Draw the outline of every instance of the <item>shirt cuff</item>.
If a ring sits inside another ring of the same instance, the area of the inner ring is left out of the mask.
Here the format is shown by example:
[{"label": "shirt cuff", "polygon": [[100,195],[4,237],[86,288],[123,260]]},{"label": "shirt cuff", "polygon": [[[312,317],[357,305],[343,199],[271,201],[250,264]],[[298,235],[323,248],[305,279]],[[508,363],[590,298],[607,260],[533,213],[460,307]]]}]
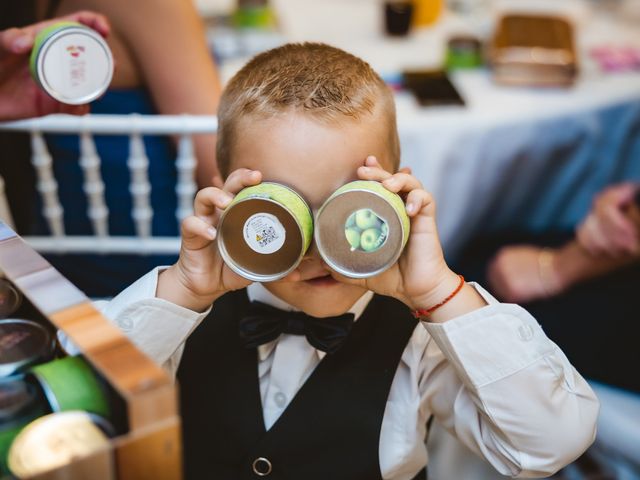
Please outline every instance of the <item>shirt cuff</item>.
[{"label": "shirt cuff", "polygon": [[425,327],[440,349],[452,364],[465,384],[476,389],[504,378],[534,363],[553,352],[557,347],[547,338],[539,324],[528,312],[518,305],[500,303],[477,283],[469,282],[489,305],[443,323],[422,322]]},{"label": "shirt cuff", "polygon": [[157,267],[137,281],[108,303],[97,306],[107,318],[111,320],[131,339],[134,344],[155,361],[161,365],[165,364],[186,340],[191,333],[210,312],[211,307],[202,313],[193,311],[159,298],[155,298],[158,276],[166,267]]}]

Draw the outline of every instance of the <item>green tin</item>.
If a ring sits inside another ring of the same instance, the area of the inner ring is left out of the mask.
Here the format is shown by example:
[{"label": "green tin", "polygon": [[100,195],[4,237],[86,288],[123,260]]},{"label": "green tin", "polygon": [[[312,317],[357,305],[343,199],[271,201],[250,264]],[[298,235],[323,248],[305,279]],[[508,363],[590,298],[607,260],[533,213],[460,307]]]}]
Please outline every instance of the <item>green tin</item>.
[{"label": "green tin", "polygon": [[367,278],[383,272],[397,261],[409,238],[410,222],[404,203],[400,196],[386,189],[381,183],[373,181],[355,181],[340,187],[323,205],[316,216],[315,241],[321,256],[330,267],[339,273],[352,278]]},{"label": "green tin", "polygon": [[36,366],[31,369],[31,373],[38,382],[42,389],[52,410],[56,412],[72,410],[81,410],[93,413],[105,417],[109,417],[110,410],[106,395],[97,376],[85,360],[77,356],[69,356]]},{"label": "green tin", "polygon": [[113,75],[114,63],[111,51],[107,43],[99,33],[77,22],[65,21],[55,23],[39,32],[35,39],[30,58],[30,72],[37,84],[53,98],[60,102],[72,105],[86,104],[101,96],[109,87]]},{"label": "green tin", "polygon": [[225,263],[238,274],[250,280],[261,282],[279,280],[296,268],[309,247],[313,236],[313,218],[311,210],[303,197],[288,186],[272,182],[264,182],[258,185],[247,188],[238,193],[230,205],[225,209],[218,226],[218,248]]}]

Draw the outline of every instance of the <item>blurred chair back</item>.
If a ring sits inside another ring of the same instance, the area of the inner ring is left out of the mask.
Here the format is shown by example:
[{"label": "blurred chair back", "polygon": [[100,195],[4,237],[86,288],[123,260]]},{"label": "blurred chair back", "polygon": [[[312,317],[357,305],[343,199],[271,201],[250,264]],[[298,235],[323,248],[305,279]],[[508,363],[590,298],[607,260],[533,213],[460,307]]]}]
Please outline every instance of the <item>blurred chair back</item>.
[{"label": "blurred chair back", "polygon": [[[29,132],[31,137],[31,160],[36,173],[37,189],[42,201],[42,213],[48,224],[52,236],[28,236],[24,239],[40,252],[55,253],[123,253],[146,254],[175,254],[179,253],[180,237],[152,237],[151,228],[154,211],[150,199],[151,187],[148,176],[149,159],[146,154],[143,135],[172,135],[178,137],[176,165],[177,173],[176,195],[178,200],[176,214],[178,222],[192,213],[193,198],[196,192],[195,175],[196,162],[192,138],[193,134],[212,133],[217,132],[217,118],[213,116],[167,115],[88,115],[80,117],[65,115],[56,115],[0,124],[0,130]],[[52,160],[44,138],[45,133],[78,134],[80,142],[80,164],[83,174],[83,190],[87,196],[88,216],[93,226],[94,236],[65,235],[64,222],[64,211],[58,197],[58,185],[53,173]],[[131,180],[129,187],[132,198],[132,216],[135,226],[136,236],[111,236],[108,227],[109,212],[104,197],[104,185],[100,169],[100,158],[94,144],[93,134],[104,135],[125,135],[129,137],[129,154],[127,162]],[[0,218],[11,225],[12,221],[4,189],[4,183],[0,177]]]}]

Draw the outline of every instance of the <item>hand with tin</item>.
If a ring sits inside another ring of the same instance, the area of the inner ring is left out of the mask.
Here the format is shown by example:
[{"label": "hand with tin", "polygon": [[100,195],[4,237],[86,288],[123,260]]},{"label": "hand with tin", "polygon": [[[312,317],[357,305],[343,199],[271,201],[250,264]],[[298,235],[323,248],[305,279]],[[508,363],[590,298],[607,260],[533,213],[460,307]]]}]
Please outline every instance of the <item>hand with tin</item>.
[{"label": "hand with tin", "polygon": [[[360,285],[379,294],[393,297],[401,301],[413,310],[432,308],[442,302],[460,286],[461,280],[459,276],[450,270],[445,261],[436,226],[436,206],[432,197],[415,177],[408,172],[402,170],[394,174],[384,170],[375,157],[371,156],[365,160],[365,165],[358,169],[358,177],[363,180],[371,180],[378,181],[391,192],[399,194],[405,201],[405,208],[411,222],[410,235],[403,253],[397,263],[384,272],[374,277],[363,279],[352,279],[333,273],[334,277],[343,282]],[[442,322],[484,306],[484,299],[471,287],[464,284],[458,293],[429,316],[430,321]]]},{"label": "hand with tin", "polygon": [[45,21],[22,28],[11,28],[0,32],[0,121],[6,121],[39,116],[55,113],[64,113],[80,115],[90,112],[88,105],[71,106],[63,104],[55,100],[41,90],[31,76],[29,70],[29,57],[34,44],[34,39],[40,31],[54,23],[61,21],[75,21],[83,24],[95,30],[103,36],[107,36],[109,32],[109,23],[103,15],[87,11],[82,11],[67,16]]},{"label": "hand with tin", "polygon": [[[222,213],[238,192],[247,187],[259,184],[262,180],[262,175],[259,171],[242,168],[231,172],[222,188],[208,187],[199,191],[194,201],[194,215],[183,220],[181,227],[182,244],[178,262],[160,275],[157,289],[156,296],[195,311],[203,311],[226,292],[243,288],[252,282],[233,272],[224,262],[219,253],[217,243],[217,226]],[[283,280],[299,274],[296,272]]]}]

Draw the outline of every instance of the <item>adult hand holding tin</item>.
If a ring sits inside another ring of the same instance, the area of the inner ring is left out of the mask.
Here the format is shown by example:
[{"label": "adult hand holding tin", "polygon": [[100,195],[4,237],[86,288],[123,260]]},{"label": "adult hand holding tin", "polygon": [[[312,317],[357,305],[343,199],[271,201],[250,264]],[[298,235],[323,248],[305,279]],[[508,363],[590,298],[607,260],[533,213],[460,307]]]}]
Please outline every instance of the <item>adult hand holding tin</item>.
[{"label": "adult hand holding tin", "polygon": [[105,38],[109,32],[109,23],[103,15],[87,11],[82,11],[73,14],[35,24],[22,28],[11,28],[0,32],[0,120],[5,121],[44,115],[53,113],[84,114],[88,112],[88,105],[67,105],[56,101],[39,88],[29,73],[29,55],[34,45],[34,40],[38,33],[44,29],[60,21],[71,21],[80,23],[96,31]]},{"label": "adult hand holding tin", "polygon": [[[259,171],[242,168],[231,172],[222,189],[215,187],[208,187],[198,192],[194,204],[194,215],[183,220],[181,228],[182,245],[178,262],[160,275],[157,289],[156,296],[195,311],[204,311],[218,298],[228,291],[244,288],[252,282],[234,272],[223,260],[217,248],[218,225],[223,212],[233,200],[236,194],[245,188],[260,184],[263,175]],[[294,279],[300,274],[293,272],[283,280]]]},{"label": "adult hand holding tin", "polygon": [[[436,206],[433,198],[415,177],[405,170],[394,174],[384,170],[375,157],[369,156],[365,161],[365,165],[358,169],[358,177],[363,180],[379,181],[388,190],[399,195],[405,199],[405,207],[411,223],[409,238],[402,254],[396,263],[380,274],[369,278],[357,279],[349,278],[332,271],[332,276],[342,282],[360,285],[379,294],[393,297],[401,301],[413,310],[429,308],[439,303],[455,290],[460,281],[459,276],[450,270],[445,260],[436,225]],[[431,317],[431,321],[440,322],[468,312],[485,305],[484,299],[471,287],[466,286],[454,300],[435,312]]]}]

